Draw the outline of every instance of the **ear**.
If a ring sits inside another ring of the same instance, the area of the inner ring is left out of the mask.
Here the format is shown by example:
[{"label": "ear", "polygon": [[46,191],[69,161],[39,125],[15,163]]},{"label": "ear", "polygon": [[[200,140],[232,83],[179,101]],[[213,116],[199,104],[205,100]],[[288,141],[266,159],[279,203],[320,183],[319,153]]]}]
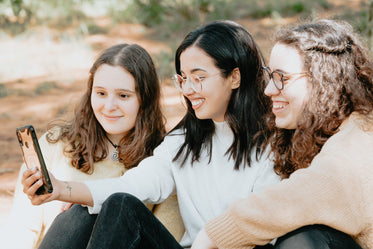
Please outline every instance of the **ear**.
[{"label": "ear", "polygon": [[232,83],[231,85],[231,89],[236,89],[240,86],[241,78],[240,71],[238,67],[234,68],[231,74],[231,79]]}]

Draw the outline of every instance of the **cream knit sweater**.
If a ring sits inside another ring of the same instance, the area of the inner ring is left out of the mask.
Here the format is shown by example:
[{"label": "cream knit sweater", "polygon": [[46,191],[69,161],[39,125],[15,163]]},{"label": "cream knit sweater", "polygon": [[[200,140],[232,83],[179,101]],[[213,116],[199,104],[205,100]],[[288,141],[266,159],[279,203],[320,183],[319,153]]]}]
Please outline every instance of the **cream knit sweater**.
[{"label": "cream knit sweater", "polygon": [[324,224],[339,230],[352,236],[363,249],[373,249],[373,122],[358,114],[354,114],[341,125],[339,132],[328,139],[321,151],[314,159],[308,168],[297,170],[287,179],[276,185],[268,187],[259,194],[250,194],[248,198],[240,200],[231,205],[228,211],[207,223],[205,228],[209,237],[215,242],[219,249],[231,249],[252,248],[256,245],[266,244],[272,239],[283,235],[302,226],[313,224]]}]

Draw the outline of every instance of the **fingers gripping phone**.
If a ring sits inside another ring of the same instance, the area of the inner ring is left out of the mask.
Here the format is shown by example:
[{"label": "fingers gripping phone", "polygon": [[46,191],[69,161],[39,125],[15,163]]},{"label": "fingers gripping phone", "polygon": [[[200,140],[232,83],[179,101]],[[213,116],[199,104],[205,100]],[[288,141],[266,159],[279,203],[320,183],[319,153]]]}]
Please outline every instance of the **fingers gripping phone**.
[{"label": "fingers gripping phone", "polygon": [[16,131],[17,136],[23,155],[23,159],[26,165],[29,169],[37,167],[42,174],[43,185],[36,191],[36,194],[41,195],[47,193],[52,193],[53,189],[52,185],[42,154],[35,131],[32,125],[28,125],[26,126],[17,128]]}]

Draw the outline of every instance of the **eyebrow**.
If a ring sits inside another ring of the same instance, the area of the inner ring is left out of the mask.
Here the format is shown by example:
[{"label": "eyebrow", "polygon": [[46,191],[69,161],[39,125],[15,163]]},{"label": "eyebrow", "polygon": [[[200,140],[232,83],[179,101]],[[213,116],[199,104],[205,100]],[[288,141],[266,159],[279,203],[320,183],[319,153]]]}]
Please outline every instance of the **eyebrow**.
[{"label": "eyebrow", "polygon": [[290,73],[281,69],[276,69],[272,70],[271,68],[269,69],[273,72],[279,72],[284,74],[288,74]]},{"label": "eyebrow", "polygon": [[[195,68],[191,70],[191,73],[196,73],[194,72],[200,71],[207,72],[207,70],[200,68]],[[180,72],[182,73],[186,73],[185,72],[181,70]]]},{"label": "eyebrow", "polygon": [[[134,91],[127,89],[115,89],[115,91],[123,91],[132,93],[136,93],[136,91]],[[106,91],[106,88],[101,86],[96,86],[92,88],[95,89],[105,89]]]}]

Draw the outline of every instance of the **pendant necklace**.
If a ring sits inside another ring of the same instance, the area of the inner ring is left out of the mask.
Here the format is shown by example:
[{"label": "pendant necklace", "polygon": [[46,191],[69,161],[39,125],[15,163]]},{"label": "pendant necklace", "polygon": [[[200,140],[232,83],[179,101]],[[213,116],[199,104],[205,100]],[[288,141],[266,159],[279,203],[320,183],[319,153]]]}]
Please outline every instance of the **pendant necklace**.
[{"label": "pendant necklace", "polygon": [[111,156],[112,161],[118,161],[119,156],[118,149],[119,145],[114,144],[110,139],[106,136],[111,145],[115,148],[114,152]]}]

